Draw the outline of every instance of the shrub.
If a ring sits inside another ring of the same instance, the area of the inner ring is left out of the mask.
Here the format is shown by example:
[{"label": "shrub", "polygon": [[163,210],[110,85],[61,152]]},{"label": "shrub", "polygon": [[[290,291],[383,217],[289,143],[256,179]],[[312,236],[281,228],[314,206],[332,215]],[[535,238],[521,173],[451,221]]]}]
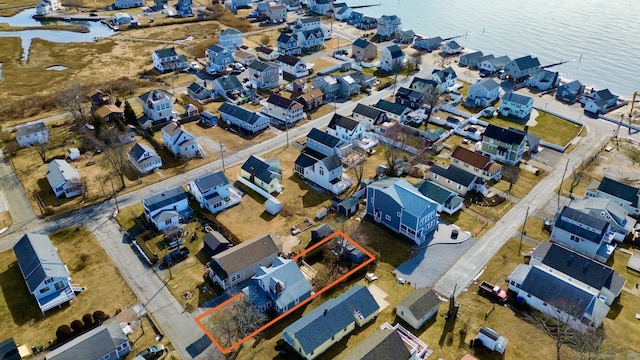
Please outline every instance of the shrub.
[{"label": "shrub", "polygon": [[82,322],[84,323],[84,327],[87,328],[91,327],[93,324],[93,319],[91,314],[87,313],[82,316]]},{"label": "shrub", "polygon": [[97,310],[99,311],[95,311],[92,316],[95,323],[99,324],[100,323],[106,319],[106,315],[103,311]]},{"label": "shrub", "polygon": [[79,320],[76,319],[71,322],[70,326],[74,333],[79,333],[83,331],[84,329],[83,322]]},{"label": "shrub", "polygon": [[58,342],[58,343],[63,342],[71,338],[72,332],[71,328],[67,325],[60,325],[56,331],[56,338]]}]

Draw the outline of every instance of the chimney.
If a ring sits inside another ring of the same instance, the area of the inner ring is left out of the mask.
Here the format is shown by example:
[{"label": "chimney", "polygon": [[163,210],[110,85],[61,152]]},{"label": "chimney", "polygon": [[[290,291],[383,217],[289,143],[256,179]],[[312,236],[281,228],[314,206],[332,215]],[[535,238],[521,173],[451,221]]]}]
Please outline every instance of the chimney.
[{"label": "chimney", "polygon": [[250,181],[251,183],[255,183],[255,170],[252,166],[250,169]]},{"label": "chimney", "polygon": [[324,311],[323,315],[326,316],[328,312],[328,308],[325,308]]}]

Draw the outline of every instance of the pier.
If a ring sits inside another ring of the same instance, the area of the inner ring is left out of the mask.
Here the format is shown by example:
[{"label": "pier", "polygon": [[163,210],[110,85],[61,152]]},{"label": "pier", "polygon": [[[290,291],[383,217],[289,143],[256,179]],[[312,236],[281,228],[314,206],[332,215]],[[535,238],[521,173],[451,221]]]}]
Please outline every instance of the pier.
[{"label": "pier", "polygon": [[550,68],[552,67],[561,65],[570,62],[568,61],[561,61],[559,62],[547,65],[542,66],[539,68],[544,69]]}]

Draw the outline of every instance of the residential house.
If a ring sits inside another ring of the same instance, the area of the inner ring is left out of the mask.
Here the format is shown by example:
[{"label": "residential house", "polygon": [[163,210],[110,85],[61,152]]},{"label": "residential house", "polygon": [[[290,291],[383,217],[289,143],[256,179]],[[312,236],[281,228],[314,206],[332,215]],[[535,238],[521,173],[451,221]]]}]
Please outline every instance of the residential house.
[{"label": "residential house", "polygon": [[341,97],[346,98],[350,98],[359,94],[361,87],[359,83],[353,78],[348,74],[344,75],[340,75],[336,76],[336,79],[339,84],[339,93]]},{"label": "residential house", "polygon": [[124,359],[132,351],[129,339],[118,322],[114,321],[108,321],[101,324],[46,353],[45,360],[64,360],[75,359],[98,360],[107,360]]},{"label": "residential house", "polygon": [[283,73],[283,77],[290,79],[294,79],[303,77],[309,75],[310,69],[305,61],[297,57],[290,55],[281,55],[275,60],[275,64],[279,66]]},{"label": "residential house", "polygon": [[22,124],[16,126],[16,140],[19,146],[22,148],[36,144],[43,144],[48,143],[49,139],[49,132],[44,122],[42,121],[35,121]]},{"label": "residential house", "polygon": [[394,44],[382,49],[380,53],[380,59],[378,67],[383,70],[388,71],[393,71],[394,68],[403,66],[405,58],[404,52],[400,48],[399,46]]},{"label": "residential house", "polygon": [[287,14],[287,10],[285,6],[283,5],[270,5],[267,9],[266,15],[273,24],[285,22],[286,20]]},{"label": "residential house", "polygon": [[456,84],[457,76],[455,72],[452,67],[448,67],[443,70],[438,70],[434,69],[432,72],[431,79],[432,80],[438,83],[438,88],[439,92],[443,93]]},{"label": "residential house", "polygon": [[250,8],[252,5],[253,0],[231,0],[231,5],[233,9],[246,8]]},{"label": "residential house", "polygon": [[489,157],[461,146],[457,146],[450,156],[451,160],[451,165],[475,174],[487,181],[499,181],[502,176],[502,165],[495,162]]},{"label": "residential house", "polygon": [[191,103],[186,103],[182,105],[183,110],[184,108],[184,113],[181,115],[186,118],[190,118],[197,117],[199,114],[199,110],[197,106]]},{"label": "residential house", "polygon": [[443,41],[442,37],[437,36],[439,37],[428,38],[416,37],[416,39],[414,39],[414,46],[416,47],[420,50],[425,50],[430,52],[439,49]]},{"label": "residential house", "polygon": [[302,1],[300,0],[280,0],[279,2],[287,8],[287,10],[292,11],[300,9]]},{"label": "residential house", "polygon": [[398,233],[405,235],[419,245],[427,241],[427,236],[435,230],[438,224],[437,208],[438,204],[423,195],[412,185],[404,179],[389,177],[369,184],[366,189],[367,203],[366,214],[372,217],[374,221],[383,225]]},{"label": "residential house", "polygon": [[84,186],[77,170],[64,160],[55,159],[47,164],[48,171],[46,176],[47,180],[53,191],[56,197],[61,198],[59,197],[71,198],[80,195],[84,193]]},{"label": "residential house", "polygon": [[397,38],[401,43],[406,44],[411,44],[416,35],[414,31],[410,30],[400,30],[396,35]]},{"label": "residential house", "polygon": [[211,99],[211,90],[204,86],[197,83],[198,82],[192,82],[187,88],[187,94],[192,98],[199,101],[202,101]]},{"label": "residential house", "polygon": [[[480,70],[480,67],[482,63],[488,60],[494,59],[496,57],[492,54],[487,54],[480,57],[473,59],[472,58],[469,62],[469,68],[471,69]],[[485,75],[488,73],[485,71],[481,70],[481,75]],[[511,61],[510,59],[509,62]]]},{"label": "residential house", "polygon": [[347,21],[350,17],[353,12],[353,9],[348,6],[342,6],[334,15],[335,19],[339,21]]},{"label": "residential house", "polygon": [[153,171],[162,167],[162,160],[158,154],[149,147],[143,144],[137,143],[129,150],[128,155],[128,160],[136,170],[140,173],[144,174],[149,173]]},{"label": "residential house", "polygon": [[559,85],[556,91],[556,99],[570,104],[574,103],[581,96],[582,96],[585,90],[585,86],[579,81],[574,79],[574,81],[567,83]]},{"label": "residential house", "polygon": [[282,258],[278,256],[269,267],[263,266],[259,266],[255,275],[251,278],[253,282],[241,291],[244,295],[259,312],[266,313],[272,311],[279,315],[284,313],[290,310],[313,294],[312,286],[307,279],[294,260]]},{"label": "residential house", "polygon": [[628,213],[637,218],[640,214],[639,204],[640,194],[640,189],[609,178],[605,176],[601,182],[594,181],[590,183],[586,191],[585,197],[592,197],[612,199],[618,204],[624,207]]},{"label": "residential house", "polygon": [[171,120],[176,118],[177,114],[173,109],[173,104],[174,100],[173,96],[164,90],[155,89],[138,96],[142,103],[144,113],[149,121],[153,123],[158,123],[171,121]]},{"label": "residential house", "polygon": [[[299,44],[297,39],[294,35],[285,33],[281,33],[277,39],[277,50],[279,54],[294,55],[299,55],[302,53],[302,49]],[[259,58],[261,53],[258,53]]]},{"label": "residential house", "polygon": [[75,293],[72,288],[70,275],[67,267],[61,259],[56,249],[52,243],[48,235],[37,234],[33,233],[26,233],[21,238],[13,247],[13,251],[16,257],[18,266],[29,291],[35,298],[43,315],[48,310],[68,302],[75,298]]},{"label": "residential house", "polygon": [[264,234],[243,242],[213,256],[208,265],[210,278],[224,290],[226,290],[250,278],[255,275],[260,266],[270,266],[282,251],[282,244],[277,236],[270,234]]},{"label": "residential house", "polygon": [[488,75],[496,74],[501,71],[505,69],[505,68],[511,61],[510,57],[506,56],[496,57],[491,56],[485,59],[478,63],[478,68],[482,74],[490,74]]},{"label": "residential house", "polygon": [[451,40],[443,43],[440,48],[442,54],[446,56],[454,55],[460,53],[464,50],[464,47],[460,46],[455,40]]},{"label": "residential house", "polygon": [[400,334],[400,332],[393,328],[384,328],[377,331],[354,346],[345,356],[342,360],[369,360],[386,359],[409,360],[419,360],[420,358],[417,351],[410,351]]},{"label": "residential house", "polygon": [[[272,61],[276,59],[280,54],[280,52],[269,48],[265,46],[261,45],[256,48],[256,52],[258,59],[265,61]],[[296,46],[297,46],[297,41],[293,39]],[[280,37],[277,39],[280,40]]]},{"label": "residential house", "polygon": [[359,122],[350,118],[335,113],[329,123],[327,130],[327,133],[343,140],[346,142],[349,142],[355,139],[360,139],[364,137],[364,126]]},{"label": "residential house", "polygon": [[329,11],[334,11],[334,5],[333,0],[308,0],[306,1],[308,9],[310,10],[317,14],[324,15],[329,15]]},{"label": "residential house", "polygon": [[584,111],[594,114],[600,114],[608,112],[609,110],[617,104],[619,96],[612,94],[608,89],[604,89],[593,92],[584,95],[579,100],[584,106]]},{"label": "residential house", "polygon": [[314,29],[299,31],[295,33],[295,36],[301,51],[310,51],[324,46],[324,42],[325,36],[322,28],[314,28]]},{"label": "residential house", "polygon": [[[233,53],[233,57],[234,61],[243,65],[243,66],[247,66],[254,61],[258,59],[258,57],[254,54],[248,51],[242,49],[238,49]],[[273,53],[273,50],[270,51]]]},{"label": "residential house", "polygon": [[332,135],[328,132],[325,132],[316,128],[312,128],[310,132],[307,134],[306,143],[306,147],[312,150],[325,156],[330,156],[335,154],[340,156],[340,148],[345,142],[336,136]]},{"label": "residential house", "polygon": [[507,129],[489,124],[485,130],[482,137],[482,144],[481,151],[483,155],[488,156],[492,159],[507,165],[517,165],[520,161],[525,151],[526,141],[526,133],[513,129]]},{"label": "residential house", "polygon": [[388,113],[388,117],[399,122],[404,123],[407,119],[407,115],[411,112],[411,108],[405,106],[400,104],[390,102],[386,100],[381,99],[373,106]]},{"label": "residential house", "polygon": [[281,182],[282,178],[282,170],[280,166],[279,160],[275,159],[266,160],[256,156],[251,155],[241,167],[240,176],[248,180],[268,193],[281,192],[282,190]]},{"label": "residential house", "polygon": [[262,90],[266,89],[270,89],[278,86],[280,78],[279,74],[279,70],[277,67],[259,60],[257,60],[248,65],[250,77],[249,76],[250,82],[253,88]]},{"label": "residential house", "polygon": [[514,117],[522,119],[529,117],[533,109],[533,105],[534,101],[531,97],[514,92],[506,92],[502,99],[498,111],[502,116],[509,117]]},{"label": "residential house", "polygon": [[426,79],[418,77],[414,77],[409,87],[409,89],[423,93],[429,89],[438,91],[438,82],[435,81],[431,79]]},{"label": "residential house", "polygon": [[218,38],[218,45],[224,48],[233,50],[237,49],[241,47],[243,43],[243,34],[239,30],[232,28],[228,28],[220,31]]},{"label": "residential house", "polygon": [[294,166],[294,173],[303,178],[308,180],[321,187],[332,192],[334,195],[338,195],[346,191],[351,186],[352,181],[343,175],[342,163],[338,155],[333,154],[328,156],[307,149],[301,153],[295,161]]},{"label": "residential house", "polygon": [[205,51],[205,54],[207,58],[208,62],[206,69],[207,72],[211,74],[220,73],[224,73],[228,66],[232,65],[234,61],[233,54],[231,50],[220,46],[215,44],[211,44]]},{"label": "residential house", "polygon": [[35,14],[38,15],[45,15],[53,13],[61,9],[62,9],[62,7],[61,0],[39,0],[36,6],[36,9]]},{"label": "residential house", "polygon": [[276,94],[271,94],[263,105],[262,112],[274,118],[285,122],[288,124],[292,124],[306,118],[303,105],[295,101]]},{"label": "residential house", "polygon": [[605,263],[609,258],[615,249],[615,244],[613,244],[613,232],[610,224],[606,221],[575,209],[565,206],[556,217],[551,234],[551,241],[557,243],[592,259]]},{"label": "residential house", "polygon": [[336,77],[329,75],[321,77],[316,77],[312,79],[312,84],[313,88],[321,89],[325,100],[335,100],[340,93],[340,88],[341,86]]},{"label": "residential house", "polygon": [[177,54],[174,47],[153,51],[152,58],[154,66],[158,71],[163,72],[173,71],[185,69],[189,68],[189,64],[186,56]]},{"label": "residential house", "polygon": [[360,12],[352,11],[347,21],[348,24],[352,26],[356,26],[356,28],[363,19],[364,15]]},{"label": "residential house", "polygon": [[178,1],[175,7],[177,10],[177,16],[182,18],[195,16],[191,7],[192,3],[192,0],[178,0]]},{"label": "residential house", "polygon": [[91,104],[91,111],[95,111],[98,108],[102,106],[107,104],[111,104],[111,100],[109,95],[105,95],[104,93],[99,90],[93,90],[87,94],[87,96]]},{"label": "residential house", "polygon": [[365,105],[359,102],[354,109],[352,113],[352,117],[356,120],[363,124],[366,130],[370,130],[379,125],[390,120],[386,112],[377,108]]},{"label": "residential house", "polygon": [[474,52],[465,54],[461,56],[460,57],[458,62],[459,66],[464,67],[469,67],[472,60],[482,57],[484,54],[480,51],[476,51]]},{"label": "residential house", "polygon": [[217,126],[219,121],[219,117],[216,115],[210,112],[205,110],[200,113],[200,124],[201,124],[206,127],[210,127]]},{"label": "residential house", "polygon": [[268,128],[270,123],[269,118],[248,110],[236,105],[226,102],[221,105],[219,109],[221,119],[225,121],[227,124],[237,126],[243,131],[254,134]]},{"label": "residential house", "polygon": [[546,91],[558,86],[560,79],[558,71],[552,71],[544,69],[540,69],[533,74],[526,82],[526,86],[542,91]]},{"label": "residential house", "polygon": [[536,72],[540,69],[540,63],[538,59],[528,55],[513,60],[505,66],[505,73],[510,77],[517,81],[523,80]]},{"label": "residential house", "polygon": [[466,100],[466,103],[472,106],[477,107],[485,107],[489,106],[493,103],[499,99],[500,91],[500,86],[492,79],[488,78],[479,81],[474,84],[470,85]]},{"label": "residential house", "polygon": [[351,52],[355,60],[365,61],[370,62],[378,56],[378,47],[373,43],[362,38],[359,38],[351,44]]},{"label": "residential house", "polygon": [[427,175],[428,179],[451,190],[456,192],[460,195],[465,196],[470,191],[476,191],[485,196],[488,194],[488,190],[485,181],[478,175],[454,166],[449,166],[448,168],[444,168],[437,165],[432,165],[430,170]]},{"label": "residential house", "polygon": [[106,122],[110,122],[124,119],[124,110],[116,106],[117,105],[108,104],[102,106],[95,110],[94,115],[95,115],[102,119]]},{"label": "residential house", "polygon": [[196,138],[189,133],[178,123],[173,122],[166,125],[161,129],[163,142],[170,152],[176,157],[182,157],[188,159],[196,157],[204,157],[205,155],[204,151],[197,141]]},{"label": "residential house", "polygon": [[363,88],[371,89],[375,83],[377,77],[373,75],[368,74],[361,71],[355,71],[348,74],[347,75],[351,77],[360,87],[365,87]]},{"label": "residential house", "polygon": [[512,291],[530,307],[562,322],[579,331],[583,331],[600,327],[610,308],[605,302],[599,299],[599,289],[592,288],[579,281],[575,281],[561,272],[548,268],[535,265],[520,264],[508,277],[508,289]]},{"label": "residential house", "polygon": [[447,188],[435,182],[427,180],[422,182],[418,187],[418,191],[424,196],[438,204],[437,211],[439,213],[444,212],[451,215],[464,208],[464,198],[458,195],[458,193]]},{"label": "residential house", "polygon": [[328,300],[297,321],[285,328],[282,337],[303,359],[311,360],[318,357],[334,344],[338,342],[355,330],[356,326],[362,327],[373,319],[380,311],[379,305],[366,287],[361,285],[357,285],[352,287],[338,297]]},{"label": "residential house", "polygon": [[312,89],[305,93],[300,94],[296,99],[297,102],[303,105],[304,110],[308,111],[316,109],[322,105],[324,97],[323,93],[320,89],[316,88],[312,88]]},{"label": "residential house", "polygon": [[213,214],[218,213],[241,202],[241,196],[229,186],[229,181],[221,170],[214,173],[209,173],[196,178],[188,184],[188,191],[198,202],[203,210],[204,208]]},{"label": "residential house", "polygon": [[377,34],[382,37],[386,38],[390,38],[395,37],[396,34],[400,32],[401,19],[395,15],[384,15],[377,19]]},{"label": "residential house", "polygon": [[437,315],[441,301],[432,288],[424,287],[415,290],[406,297],[396,306],[395,314],[416,330],[418,330],[426,323],[432,319]]},{"label": "residential house", "polygon": [[377,27],[377,19],[372,17],[366,16],[363,15],[360,21],[360,22],[357,23],[356,27],[361,30],[369,30],[376,29]]},{"label": "residential house", "polygon": [[0,341],[0,359],[7,360],[21,360],[22,358],[19,352],[16,344],[13,338],[9,337],[7,339]]},{"label": "residential house", "polygon": [[210,256],[213,256],[222,252],[233,246],[230,241],[217,231],[211,229],[206,231],[203,240],[203,249],[206,254]]},{"label": "residential house", "polygon": [[218,96],[227,101],[232,102],[238,104],[249,100],[249,97],[245,95],[245,90],[242,84],[236,75],[225,75],[214,80],[212,84],[213,92]]},{"label": "residential house", "polygon": [[131,8],[140,7],[144,6],[144,0],[114,0],[114,8],[117,9],[126,9]]},{"label": "residential house", "polygon": [[397,91],[395,95],[395,103],[402,105],[409,108],[413,110],[420,108],[424,104],[425,98],[425,93],[409,89],[404,87],[400,87]]},{"label": "residential house", "polygon": [[161,231],[168,228],[178,226],[183,216],[185,217],[192,213],[188,203],[188,197],[181,185],[174,188],[155,193],[148,197],[142,200],[143,207],[146,220],[158,230]]}]

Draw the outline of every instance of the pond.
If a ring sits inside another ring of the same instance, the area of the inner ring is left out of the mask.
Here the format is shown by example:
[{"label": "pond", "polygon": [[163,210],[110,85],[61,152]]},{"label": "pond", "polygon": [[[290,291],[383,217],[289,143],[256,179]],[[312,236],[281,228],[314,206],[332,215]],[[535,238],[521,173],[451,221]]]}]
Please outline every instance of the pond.
[{"label": "pond", "polygon": [[[15,31],[0,31],[0,37],[20,37],[23,51],[22,61],[28,60],[29,50],[33,39],[38,38],[49,41],[62,43],[75,42],[92,42],[97,38],[101,38],[111,36],[114,32],[112,29],[98,21],[72,21],[68,24],[77,25],[85,25],[90,31],[87,33],[82,33],[71,31],[39,29]],[[38,21],[32,18],[35,13],[35,8],[31,8],[23,11],[11,17],[0,17],[0,23],[7,23],[11,26],[41,26],[44,24],[49,24],[62,23],[55,21]]]}]

